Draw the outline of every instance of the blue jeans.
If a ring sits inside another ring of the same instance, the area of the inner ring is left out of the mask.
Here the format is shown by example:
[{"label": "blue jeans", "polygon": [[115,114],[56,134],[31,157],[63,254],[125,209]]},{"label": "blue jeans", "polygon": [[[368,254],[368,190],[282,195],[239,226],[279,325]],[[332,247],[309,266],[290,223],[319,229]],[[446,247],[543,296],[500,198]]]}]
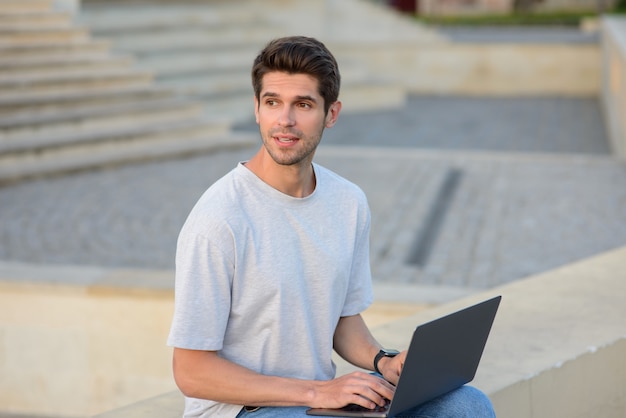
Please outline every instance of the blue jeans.
[{"label": "blue jeans", "polygon": [[[404,412],[395,416],[399,418],[495,418],[495,413],[488,397],[476,388],[469,386],[464,386],[460,388],[421,405],[415,408]],[[242,410],[237,416],[237,418],[278,418],[301,417],[309,417],[305,411],[309,408],[303,407],[264,407],[252,412]]]}]

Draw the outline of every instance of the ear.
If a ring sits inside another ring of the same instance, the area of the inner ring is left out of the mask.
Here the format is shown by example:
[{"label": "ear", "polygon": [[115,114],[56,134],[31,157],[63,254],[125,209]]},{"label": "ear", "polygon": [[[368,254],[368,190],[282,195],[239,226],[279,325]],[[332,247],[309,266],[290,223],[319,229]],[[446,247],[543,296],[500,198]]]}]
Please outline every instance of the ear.
[{"label": "ear", "polygon": [[256,123],[259,124],[259,101],[255,94],[254,99],[254,110]]},{"label": "ear", "polygon": [[325,123],[325,127],[327,128],[331,128],[335,124],[337,120],[342,107],[342,103],[339,101],[335,101],[337,102],[332,103],[327,113]]}]

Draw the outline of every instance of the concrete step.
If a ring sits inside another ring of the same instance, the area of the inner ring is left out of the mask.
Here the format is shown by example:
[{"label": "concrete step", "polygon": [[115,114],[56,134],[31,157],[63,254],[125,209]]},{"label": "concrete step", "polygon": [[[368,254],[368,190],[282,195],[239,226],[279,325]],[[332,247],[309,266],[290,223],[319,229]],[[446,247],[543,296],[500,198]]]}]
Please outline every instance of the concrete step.
[{"label": "concrete step", "polygon": [[207,72],[213,70],[229,70],[233,68],[251,68],[252,61],[260,49],[259,46],[246,43],[237,43],[224,46],[206,46],[198,48],[188,45],[170,50],[161,49],[145,53],[137,52],[132,53],[138,58],[138,65],[143,68],[150,69],[161,75],[202,71]]},{"label": "concrete step", "polygon": [[14,71],[41,71],[56,70],[61,68],[69,70],[75,68],[83,67],[85,68],[116,65],[121,66],[129,66],[135,62],[132,56],[128,55],[112,55],[104,51],[100,53],[86,54],[56,54],[26,55],[14,57],[13,59],[0,62],[0,73],[8,73]]},{"label": "concrete step", "polygon": [[[260,48],[255,45],[251,45],[247,43],[235,43],[227,46],[215,46],[208,48],[192,48],[171,50],[162,50],[144,54],[136,54],[138,59],[137,66],[146,70],[154,71],[157,79],[168,82],[187,84],[194,83],[193,79],[199,77],[198,84],[207,89],[209,85],[220,84],[228,85],[232,78],[240,78],[243,74],[246,79],[245,85],[250,85],[250,71],[253,60]],[[367,70],[358,60],[345,59],[340,62],[342,77],[348,80],[359,80],[371,78]],[[180,79],[188,79],[188,83]],[[236,86],[240,85],[238,80]]]},{"label": "concrete step", "polygon": [[15,46],[0,44],[0,55],[5,61],[36,59],[43,60],[52,58],[57,59],[65,57],[98,57],[107,56],[110,52],[110,42],[103,40],[93,40],[90,39],[72,43],[59,42],[42,44],[35,44]]},{"label": "concrete step", "polygon": [[45,107],[53,107],[56,103],[63,107],[68,103],[76,103],[79,105],[83,100],[92,101],[97,101],[108,100],[122,94],[141,94],[153,90],[161,91],[162,90],[171,92],[171,90],[156,86],[148,82],[137,83],[102,86],[97,85],[92,88],[88,88],[84,86],[80,89],[43,90],[21,92],[24,94],[4,94],[0,96],[0,105],[4,110],[8,106],[14,106],[16,110]]},{"label": "concrete step", "polygon": [[205,104],[178,97],[174,90],[154,87],[152,71],[143,71],[134,67],[130,55],[114,56],[110,53],[109,42],[93,41],[87,29],[73,25],[67,15],[50,12],[51,2],[0,0],[0,53],[3,57],[0,68],[0,182],[69,172],[156,158],[167,158],[224,147],[255,143],[256,136],[227,136],[232,123],[230,118],[207,117]]},{"label": "concrete step", "polygon": [[89,39],[89,34],[86,29],[76,27],[56,29],[35,28],[16,30],[5,29],[0,31],[0,45],[7,46],[42,45],[53,45],[57,43],[72,43],[83,42]]},{"label": "concrete step", "polygon": [[171,76],[166,76],[156,75],[160,84],[174,89],[181,94],[190,95],[197,97],[207,97],[213,94],[220,93],[222,94],[234,90],[248,89],[252,96],[252,92],[249,69],[244,69],[235,68],[230,71],[224,71],[209,73],[201,72],[191,72],[187,74],[174,74]]},{"label": "concrete step", "polygon": [[58,13],[32,12],[3,12],[0,2],[0,31],[13,30],[23,30],[29,28],[36,27],[42,29],[65,29],[71,27],[72,23],[70,16],[68,14]]},{"label": "concrete step", "polygon": [[269,24],[286,26],[285,33],[303,33],[330,42],[351,42],[355,43],[384,42],[396,43],[405,41],[418,42],[439,42],[443,40],[437,32],[418,23],[415,19],[402,13],[397,12],[381,1],[349,0],[322,2],[307,2],[295,0],[267,0],[262,3],[250,0],[246,6],[250,8],[258,7],[253,11],[262,16]]},{"label": "concrete step", "polygon": [[254,113],[253,94],[251,88],[234,91],[230,91],[226,94],[216,94],[208,96],[196,96],[196,98],[203,101],[205,105],[205,113],[214,117],[230,118],[235,123],[254,121]]},{"label": "concrete step", "polygon": [[20,84],[4,83],[0,83],[0,89],[2,92],[1,100],[13,100],[18,98],[29,99],[36,99],[49,98],[67,95],[71,96],[83,94],[87,92],[100,92],[110,90],[125,90],[129,88],[140,88],[150,86],[153,80],[152,74],[133,72],[126,72],[128,73],[112,74],[103,77],[99,77],[88,74],[80,77],[76,77],[64,80],[44,79],[37,82],[31,82]]},{"label": "concrete step", "polygon": [[[186,4],[164,7],[162,3],[137,4],[133,7],[118,5],[98,8],[86,3],[80,21],[89,25],[94,34],[111,39],[113,50],[131,52],[136,57],[138,68],[154,71],[157,83],[174,89],[180,94],[204,100],[208,114],[230,115],[236,121],[249,120],[252,104],[249,72],[254,56],[270,38],[283,35],[296,25],[288,22],[280,24],[280,17],[291,12],[308,19],[304,26],[324,26],[324,17],[337,20],[335,16],[328,16],[329,5],[299,3],[291,1],[269,2],[270,9],[265,10],[265,5],[245,1],[236,5],[226,2]],[[342,97],[351,110],[366,110],[399,106],[405,102],[404,89],[394,83],[385,84],[381,79],[370,74],[362,58],[353,56],[339,57],[343,78]],[[245,9],[255,18],[242,20],[240,10]],[[336,32],[325,33],[325,41],[331,45]],[[371,17],[377,9],[364,14]]]},{"label": "concrete step", "polygon": [[172,90],[154,86],[148,86],[139,88],[111,89],[93,92],[87,91],[77,91],[51,96],[44,95],[40,97],[18,97],[8,98],[0,97],[0,117],[23,117],[55,114],[60,112],[101,107],[114,106],[130,102],[158,100],[174,96]]},{"label": "concrete step", "polygon": [[30,117],[5,117],[0,119],[0,139],[4,142],[3,146],[14,149],[23,147],[24,141],[29,141],[33,138],[55,138],[61,136],[79,135],[83,132],[103,132],[136,126],[148,126],[152,124],[191,121],[199,119],[203,116],[204,108],[202,104],[185,100],[163,99],[159,101],[121,104],[114,107],[82,110]]},{"label": "concrete step", "polygon": [[9,62],[0,62],[0,82],[5,80],[17,83],[45,78],[60,78],[65,79],[76,75],[80,76],[86,73],[97,73],[106,74],[126,72],[130,69],[134,62],[131,56],[119,56],[115,57],[109,57],[64,59],[60,57],[54,60],[32,59],[25,62],[22,60],[17,60]]},{"label": "concrete step", "polygon": [[[116,95],[112,100],[103,100],[98,102],[88,103],[81,101],[72,103],[73,107],[67,106],[60,106],[40,112],[34,111],[32,105],[17,114],[16,109],[5,106],[0,106],[0,128],[8,129],[29,126],[36,127],[40,125],[68,122],[75,120],[80,120],[92,117],[105,117],[110,115],[125,114],[131,117],[134,111],[148,112],[153,109],[172,108],[176,109],[201,107],[200,103],[176,97],[170,93],[161,97],[154,95],[139,95],[131,96],[127,95],[120,98]],[[6,113],[1,111],[7,109]]]},{"label": "concrete step", "polygon": [[94,33],[108,34],[122,32],[143,32],[158,29],[166,29],[174,27],[180,27],[218,24],[222,22],[229,22],[233,25],[245,26],[258,22],[258,16],[253,13],[242,13],[242,7],[249,6],[239,2],[234,5],[229,2],[212,2],[207,8],[207,3],[197,2],[152,2],[152,8],[150,3],[113,2],[106,0],[101,1],[90,1],[83,4],[78,20],[90,27]]},{"label": "concrete step", "polygon": [[46,132],[42,135],[25,136],[16,140],[1,140],[0,145],[0,154],[6,158],[40,153],[48,150],[66,147],[84,147],[90,145],[115,142],[121,145],[125,141],[140,138],[147,140],[153,136],[157,137],[175,132],[181,135],[180,140],[184,140],[188,136],[196,136],[200,135],[207,136],[222,135],[228,132],[231,123],[216,119],[211,121],[198,118],[171,120],[165,118],[149,123],[137,123],[124,126],[116,125],[108,125],[99,129],[79,130],[63,133]]},{"label": "concrete step", "polygon": [[[160,84],[174,89],[181,94],[193,97],[207,102],[216,101],[218,107],[223,104],[227,96],[232,95],[237,105],[244,105],[246,109],[251,107],[253,94],[251,85],[249,69],[233,71],[229,73],[215,72],[211,74],[189,74],[185,76],[179,74],[175,77],[158,77]],[[349,111],[360,111],[381,108],[391,108],[402,106],[406,99],[406,91],[401,85],[395,84],[382,80],[378,80],[366,75],[359,75],[355,73],[352,77],[343,77],[349,81],[343,83],[340,98],[344,103]]]},{"label": "concrete step", "polygon": [[0,13],[11,12],[45,12],[50,10],[52,6],[51,4],[51,0],[2,0],[0,3]]},{"label": "concrete step", "polygon": [[[131,5],[101,3],[100,7],[89,1],[82,9],[80,22],[89,26],[94,36],[109,39],[113,50],[131,53],[138,59],[136,65],[140,68],[153,71],[158,84],[174,90],[180,95],[202,100],[205,104],[205,113],[214,117],[225,117],[237,122],[249,122],[253,117],[253,106],[250,71],[253,58],[268,40],[286,33],[285,23],[279,23],[273,13],[283,14],[288,12],[275,7],[269,12],[255,2],[246,2],[236,5],[226,2],[183,4],[148,3]],[[359,59],[337,57],[341,63],[343,82],[341,97],[349,111],[367,110],[400,106],[405,102],[405,92],[402,87],[373,77]],[[297,2],[284,2],[283,6],[290,13],[297,9],[302,16],[320,23],[327,7],[318,4],[304,6]],[[243,6],[250,13],[240,13]]]},{"label": "concrete step", "polygon": [[[360,42],[381,39],[391,41],[404,40],[429,41],[441,39],[435,32],[418,24],[414,19],[393,10],[379,2],[356,0],[346,0],[339,2],[312,2],[276,0],[267,0],[263,2],[240,0],[236,2],[178,2],[174,5],[155,1],[132,5],[108,3],[110,7],[106,10],[106,2],[100,2],[101,7],[94,7],[91,2],[84,5],[81,21],[87,22],[95,33],[128,32],[153,32],[157,30],[167,30],[177,26],[182,27],[223,24],[225,22],[234,27],[248,27],[261,23],[268,27],[281,27],[281,34],[292,33],[303,33],[326,40],[341,41],[347,40]],[[265,41],[269,38],[260,38]]]},{"label": "concrete step", "polygon": [[129,32],[105,33],[94,31],[94,36],[109,39],[118,51],[131,51],[142,54],[160,51],[170,51],[182,48],[187,49],[192,47],[197,48],[208,48],[232,45],[248,44],[256,46],[258,51],[269,39],[280,35],[282,31],[272,27],[258,24],[250,27],[224,24],[211,27],[179,27],[174,29],[142,32]]},{"label": "concrete step", "polygon": [[108,141],[101,141],[95,144],[88,144],[83,141],[71,147],[51,148],[41,152],[17,155],[0,155],[0,184],[44,176],[60,175],[74,172],[160,159],[189,156],[199,153],[215,152],[223,149],[254,146],[257,142],[256,135],[227,133],[219,135],[203,133],[201,129],[196,133],[191,132],[188,123],[186,128],[175,130],[164,128],[162,132],[143,135],[121,135]]},{"label": "concrete step", "polygon": [[365,80],[348,83],[342,86],[339,99],[342,103],[347,112],[368,111],[379,109],[390,109],[402,107],[406,103],[407,95],[406,90],[403,86],[386,81],[373,79],[371,80]]}]

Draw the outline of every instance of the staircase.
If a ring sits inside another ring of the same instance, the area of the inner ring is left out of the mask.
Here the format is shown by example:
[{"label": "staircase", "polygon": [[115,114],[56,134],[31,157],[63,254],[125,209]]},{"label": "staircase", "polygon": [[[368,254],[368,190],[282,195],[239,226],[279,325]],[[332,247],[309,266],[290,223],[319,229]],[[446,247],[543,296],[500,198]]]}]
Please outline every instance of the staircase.
[{"label": "staircase", "polygon": [[281,36],[299,34],[317,37],[327,44],[337,57],[342,71],[343,112],[399,107],[405,103],[406,85],[371,71],[373,54],[367,54],[371,44],[380,49],[398,42],[438,42],[436,35],[378,4],[362,0],[304,2],[291,0],[236,0],[149,0],[83,0],[79,15],[74,18],[52,9],[53,0],[0,0],[0,183],[154,159],[177,157],[229,147],[249,146],[257,142],[257,135],[232,132],[231,127],[238,123],[250,123],[253,113],[249,70],[253,58],[268,40]]},{"label": "staircase", "polygon": [[205,103],[207,114],[229,118],[238,122],[248,122],[252,117],[252,94],[250,78],[250,67],[258,51],[271,39],[282,36],[298,34],[318,37],[335,53],[342,72],[341,99],[344,103],[344,112],[396,107],[404,104],[407,89],[382,75],[368,71],[366,61],[369,57],[355,57],[353,53],[343,56],[340,51],[354,45],[364,46],[373,41],[384,45],[398,41],[427,42],[436,40],[436,35],[419,27],[407,18],[376,4],[361,0],[323,1],[308,2],[279,0],[250,1],[204,0],[171,1],[163,0],[137,1],[84,0],[79,19],[98,36],[110,40],[115,51],[132,54],[140,68],[154,72],[157,84],[173,88],[180,93]]},{"label": "staircase", "polygon": [[155,85],[152,71],[138,68],[132,55],[112,53],[108,42],[92,39],[89,30],[73,23],[70,16],[52,10],[51,0],[0,0],[0,183],[35,177],[140,161],[209,151],[223,147],[251,145],[257,141],[253,137],[230,134],[231,119],[207,116],[204,104],[185,97],[165,85]]}]

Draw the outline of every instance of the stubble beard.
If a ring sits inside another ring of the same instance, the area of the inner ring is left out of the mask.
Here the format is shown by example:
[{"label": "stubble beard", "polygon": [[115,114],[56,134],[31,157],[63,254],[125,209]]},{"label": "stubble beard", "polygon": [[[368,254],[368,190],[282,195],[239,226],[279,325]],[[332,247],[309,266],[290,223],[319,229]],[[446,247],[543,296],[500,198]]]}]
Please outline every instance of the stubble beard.
[{"label": "stubble beard", "polygon": [[[263,138],[264,147],[272,159],[278,164],[284,166],[291,166],[305,163],[310,165],[317,147],[321,141],[323,130],[323,126],[317,135],[309,136],[305,136],[300,130],[271,129]],[[299,137],[298,142],[295,147],[284,149],[275,146],[273,137],[279,133],[287,133]]]}]

